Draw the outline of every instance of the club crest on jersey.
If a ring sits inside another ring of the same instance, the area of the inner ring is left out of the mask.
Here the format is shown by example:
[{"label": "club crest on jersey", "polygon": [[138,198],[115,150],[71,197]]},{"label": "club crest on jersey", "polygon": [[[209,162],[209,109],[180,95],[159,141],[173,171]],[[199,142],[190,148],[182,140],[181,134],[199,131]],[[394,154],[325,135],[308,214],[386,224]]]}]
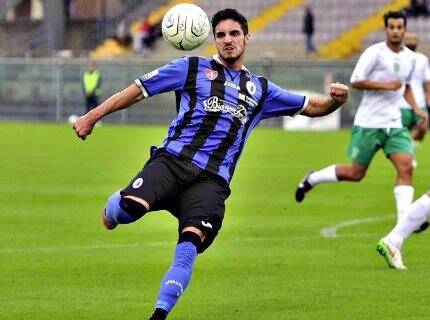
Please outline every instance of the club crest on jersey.
[{"label": "club crest on jersey", "polygon": [[247,91],[248,91],[250,95],[254,95],[256,91],[256,86],[253,82],[249,81],[247,81],[246,85]]},{"label": "club crest on jersey", "polygon": [[206,68],[205,70],[205,74],[208,79],[211,80],[211,81],[216,79],[218,75],[218,72],[214,70]]}]

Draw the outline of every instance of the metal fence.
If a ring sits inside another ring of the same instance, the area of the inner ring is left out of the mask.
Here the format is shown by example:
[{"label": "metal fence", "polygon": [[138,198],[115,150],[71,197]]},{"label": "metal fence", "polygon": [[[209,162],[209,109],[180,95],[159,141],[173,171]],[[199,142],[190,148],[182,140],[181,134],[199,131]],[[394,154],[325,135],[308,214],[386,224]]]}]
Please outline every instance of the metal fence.
[{"label": "metal fence", "polygon": [[[64,121],[72,114],[82,114],[85,110],[85,103],[82,89],[81,78],[88,64],[87,59],[0,59],[0,119],[36,120],[41,121]],[[354,64],[353,62],[277,62],[264,59],[260,61],[251,61],[246,65],[251,72],[266,76],[272,81],[289,90],[306,90],[324,93],[325,78],[330,77],[335,81],[348,83]],[[102,78],[102,99],[105,99],[132,83],[138,77],[168,62],[166,61],[138,59],[134,60],[113,60],[97,62]],[[175,98],[172,92],[147,99],[129,109],[107,116],[106,122],[161,123],[166,123],[170,122],[175,113]],[[342,112],[342,124],[345,126],[350,124],[361,94],[352,90],[350,99]],[[264,125],[281,125],[281,119],[275,119],[270,121],[266,121]]]}]

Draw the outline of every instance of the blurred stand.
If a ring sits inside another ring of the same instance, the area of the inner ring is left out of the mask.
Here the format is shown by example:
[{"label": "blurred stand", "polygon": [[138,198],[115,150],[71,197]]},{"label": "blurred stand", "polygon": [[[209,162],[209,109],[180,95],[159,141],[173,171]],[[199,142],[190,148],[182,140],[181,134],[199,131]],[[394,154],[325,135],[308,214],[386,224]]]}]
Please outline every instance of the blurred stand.
[{"label": "blurred stand", "polygon": [[[0,119],[30,120],[45,121],[63,121],[73,114],[81,114],[84,107],[82,99],[82,76],[88,65],[89,59],[70,58],[72,52],[65,50],[57,53],[54,58],[35,59],[17,58],[0,58]],[[296,91],[307,87],[311,92],[324,93],[323,85],[324,81],[328,82],[327,74],[332,74],[334,81],[344,81],[351,73],[355,62],[337,62],[299,61],[283,62],[275,59],[271,53],[266,53],[264,59],[254,60],[248,60],[246,66],[253,72],[267,76],[274,82],[291,91]],[[168,60],[130,59],[96,60],[97,66],[103,76],[103,90],[99,100],[103,101],[113,94],[133,83],[136,78],[168,62]],[[106,122],[129,123],[166,124],[170,122],[175,113],[175,96],[170,93],[146,100],[144,108],[138,106],[128,109],[124,112],[110,115],[106,118]],[[342,109],[342,126],[349,126],[351,119],[350,114],[358,104],[360,93],[354,90],[351,94],[346,107]],[[282,118],[276,118],[269,121],[264,121],[262,125],[282,127],[283,123]]]}]

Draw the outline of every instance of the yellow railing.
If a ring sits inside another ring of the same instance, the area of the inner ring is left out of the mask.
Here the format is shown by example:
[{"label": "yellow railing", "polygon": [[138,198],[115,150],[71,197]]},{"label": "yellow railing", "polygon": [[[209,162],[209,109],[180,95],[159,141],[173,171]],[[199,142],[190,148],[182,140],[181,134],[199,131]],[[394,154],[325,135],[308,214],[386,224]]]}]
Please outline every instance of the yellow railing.
[{"label": "yellow railing", "polygon": [[409,5],[410,0],[396,0],[383,6],[372,15],[364,19],[334,39],[319,47],[318,57],[328,59],[341,59],[348,58],[362,49],[363,40],[371,33],[377,31],[383,27],[383,17],[384,13],[390,10],[400,10]]}]

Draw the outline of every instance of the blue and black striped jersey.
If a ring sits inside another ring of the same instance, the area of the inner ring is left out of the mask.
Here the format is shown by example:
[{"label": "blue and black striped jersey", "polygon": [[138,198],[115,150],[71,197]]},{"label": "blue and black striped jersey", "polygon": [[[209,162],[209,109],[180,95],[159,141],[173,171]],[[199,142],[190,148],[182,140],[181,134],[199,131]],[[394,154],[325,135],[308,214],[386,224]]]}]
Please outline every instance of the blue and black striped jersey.
[{"label": "blue and black striped jersey", "polygon": [[286,115],[291,116],[299,113],[306,108],[308,101],[306,96],[294,94],[278,86],[264,78],[252,74],[245,68],[239,71],[224,67],[216,56],[210,60],[200,57],[183,57],[138,78],[135,82],[142,90],[146,97],[170,91],[175,91],[177,96],[177,114],[170,124],[167,136],[160,147],[172,154],[190,161],[200,168],[218,175],[229,183],[233,175],[238,160],[250,133],[261,120],[267,118]]}]

